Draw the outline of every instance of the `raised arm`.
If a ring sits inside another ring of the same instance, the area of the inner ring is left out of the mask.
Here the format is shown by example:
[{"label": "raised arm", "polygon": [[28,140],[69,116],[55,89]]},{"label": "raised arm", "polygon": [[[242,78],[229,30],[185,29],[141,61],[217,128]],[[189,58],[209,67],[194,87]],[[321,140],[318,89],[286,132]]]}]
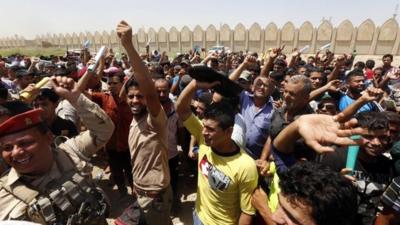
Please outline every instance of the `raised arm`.
[{"label": "raised arm", "polygon": [[218,57],[217,53],[213,52],[214,53],[211,53],[201,61],[201,64],[207,65],[208,62],[212,59],[217,59]]},{"label": "raised arm", "polygon": [[338,91],[339,87],[341,83],[339,80],[332,80],[325,85],[319,88],[314,90],[310,93],[309,100],[310,101],[314,100],[316,98],[322,94],[327,91],[334,91],[334,92]]},{"label": "raised arm", "polygon": [[127,22],[121,21],[117,27],[117,33],[120,39],[122,44],[127,52],[130,62],[131,62],[134,73],[135,80],[138,82],[140,91],[143,95],[147,103],[147,107],[149,112],[153,117],[157,116],[161,109],[161,105],[159,100],[158,95],[153,82],[150,76],[149,72],[147,68],[142,61],[139,55],[135,49],[132,42],[132,29]]},{"label": "raised arm", "polygon": [[101,57],[98,66],[95,71],[96,72],[90,72],[88,69],[85,73],[79,80],[77,84],[78,89],[79,89],[83,94],[86,89],[88,84],[93,76],[95,76],[96,80],[100,81],[102,77],[104,72],[103,72],[105,64],[105,60],[104,57]]},{"label": "raised arm", "polygon": [[69,101],[72,106],[76,109],[81,119],[87,130],[81,133],[75,137],[68,140],[59,146],[62,148],[77,153],[77,150],[85,156],[89,156],[93,154],[107,143],[112,134],[114,129],[114,125],[112,121],[99,106],[85,97],[71,78],[63,77],[52,77],[51,80],[55,92],[61,97]]},{"label": "raised arm", "polygon": [[399,76],[400,71],[395,71],[397,72],[388,72],[379,83],[375,84],[377,88],[381,88],[382,89],[387,85],[390,80],[398,80],[400,76]]},{"label": "raised arm", "polygon": [[[273,145],[279,152],[290,153],[294,151],[293,149],[295,141],[303,137],[306,144],[315,150],[315,151],[320,153],[334,151],[334,149],[330,144],[345,145],[353,145],[358,143],[350,138],[350,135],[361,134],[365,131],[361,128],[354,128],[358,122],[354,119],[347,121],[342,120],[343,115],[340,114],[335,116],[310,114],[311,115],[304,115],[293,122],[280,132],[278,136],[273,141]],[[343,121],[342,124],[338,121]]]},{"label": "raised arm", "polygon": [[285,46],[283,46],[279,48],[275,48],[270,51],[269,50],[268,57],[264,62],[264,65],[260,73],[261,77],[262,76],[268,77],[269,76],[269,72],[272,71],[273,67],[273,65],[274,61],[279,54],[280,54],[284,47]]},{"label": "raised arm", "polygon": [[254,65],[256,62],[256,57],[249,55],[248,55],[240,65],[230,74],[229,79],[235,81],[239,78],[241,73],[251,65]]},{"label": "raised arm", "polygon": [[362,107],[365,104],[369,102],[376,101],[384,94],[383,90],[377,88],[369,87],[362,94],[357,100],[352,103],[342,111],[343,117],[341,117],[345,120],[346,120],[350,119],[353,115],[357,113],[358,109]]},{"label": "raised arm", "polygon": [[39,61],[38,58],[34,57],[36,58],[31,58],[31,64],[29,68],[28,67],[28,72],[30,73],[34,72],[35,68]]},{"label": "raised arm", "polygon": [[184,89],[177,100],[176,109],[177,112],[182,121],[186,121],[190,116],[192,113],[190,106],[196,90],[199,88],[200,89],[210,89],[215,86],[221,83],[218,81],[212,82],[214,83],[199,82],[195,80],[192,80]]},{"label": "raised arm", "polygon": [[338,79],[339,77],[341,68],[344,66],[346,60],[345,56],[339,56],[338,58],[337,56],[336,62],[334,68],[331,73],[327,76],[328,80],[328,82],[334,80]]},{"label": "raised arm", "polygon": [[289,68],[295,68],[295,67],[300,59],[301,59],[300,57],[301,53],[296,49],[298,48],[295,48],[292,53],[292,56],[289,62],[288,67]]},{"label": "raised arm", "polygon": [[182,120],[182,121],[186,121],[192,113],[190,106],[196,90],[196,80],[193,80],[185,87],[177,100],[176,106],[176,110],[179,116]]}]

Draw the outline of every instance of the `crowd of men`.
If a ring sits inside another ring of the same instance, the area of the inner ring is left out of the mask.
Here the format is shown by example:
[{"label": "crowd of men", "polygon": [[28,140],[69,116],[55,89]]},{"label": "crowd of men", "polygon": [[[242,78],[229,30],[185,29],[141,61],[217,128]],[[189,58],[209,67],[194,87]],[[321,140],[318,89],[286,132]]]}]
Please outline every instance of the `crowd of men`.
[{"label": "crowd of men", "polygon": [[[306,58],[295,48],[290,55],[283,54],[284,46],[270,49],[261,55],[251,52],[234,52],[224,49],[210,52],[196,48],[173,58],[146,47],[146,53],[138,53],[132,43],[132,28],[123,20],[116,29],[125,53],[114,53],[110,48],[97,62],[85,47],[78,55],[53,56],[48,58],[17,55],[0,58],[0,173],[0,220],[22,220],[45,224],[105,224],[111,206],[106,195],[92,178],[90,158],[100,150],[106,152],[112,183],[116,185],[121,197],[127,196],[130,188],[134,201],[114,222],[118,225],[148,224],[171,225],[171,209],[179,206],[178,178],[179,166],[184,164],[197,174],[197,195],[192,217],[195,225],[295,224],[310,225],[391,225],[400,223],[400,69],[392,64],[393,55],[387,54],[382,57],[382,62],[368,61],[355,61],[355,54],[335,55],[326,49]],[[358,146],[358,152],[351,167],[348,146]]]}]

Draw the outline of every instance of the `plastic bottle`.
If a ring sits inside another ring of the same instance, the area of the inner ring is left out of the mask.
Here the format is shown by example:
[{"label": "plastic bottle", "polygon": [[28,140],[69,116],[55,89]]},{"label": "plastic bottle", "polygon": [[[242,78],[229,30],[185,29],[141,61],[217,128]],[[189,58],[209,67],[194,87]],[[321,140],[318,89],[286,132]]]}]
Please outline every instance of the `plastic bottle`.
[{"label": "plastic bottle", "polygon": [[[355,167],[356,161],[358,155],[359,149],[359,145],[350,145],[348,148],[347,158],[346,163],[346,168],[350,169],[353,171]],[[361,136],[359,135],[354,135],[350,137],[352,138],[350,139],[357,140],[361,138]]]}]

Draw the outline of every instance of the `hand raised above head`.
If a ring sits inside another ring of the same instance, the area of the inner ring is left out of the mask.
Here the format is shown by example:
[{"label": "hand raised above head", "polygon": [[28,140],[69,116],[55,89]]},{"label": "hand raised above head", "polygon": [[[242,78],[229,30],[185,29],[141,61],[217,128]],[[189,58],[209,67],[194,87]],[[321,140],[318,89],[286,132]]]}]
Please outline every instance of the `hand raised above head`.
[{"label": "hand raised above head", "polygon": [[56,94],[63,98],[67,99],[71,104],[75,103],[81,93],[74,80],[71,78],[63,76],[54,76],[50,78],[51,83]]},{"label": "hand raised above head", "polygon": [[376,101],[381,97],[383,96],[384,92],[382,89],[372,87],[368,87],[365,91],[362,92],[362,94],[361,98],[366,101],[370,102],[371,101]]},{"label": "hand raised above head", "polygon": [[257,58],[253,56],[249,55],[247,56],[246,56],[243,62],[243,63],[246,67],[256,64]]},{"label": "hand raised above head", "polygon": [[338,67],[342,66],[344,65],[346,60],[346,56],[344,55],[340,55],[342,56],[338,56],[336,59],[336,63],[335,66]]},{"label": "hand raised above head", "polygon": [[341,81],[336,79],[336,80],[329,81],[326,85],[329,91],[331,91],[335,92],[339,91],[340,87],[342,84],[342,82]]},{"label": "hand raised above head", "polygon": [[294,48],[292,52],[292,57],[299,57],[301,53],[299,51],[297,48]]},{"label": "hand raised above head", "polygon": [[116,31],[118,36],[121,40],[122,45],[125,46],[132,44],[132,28],[126,21],[122,20],[117,26],[117,27]]}]

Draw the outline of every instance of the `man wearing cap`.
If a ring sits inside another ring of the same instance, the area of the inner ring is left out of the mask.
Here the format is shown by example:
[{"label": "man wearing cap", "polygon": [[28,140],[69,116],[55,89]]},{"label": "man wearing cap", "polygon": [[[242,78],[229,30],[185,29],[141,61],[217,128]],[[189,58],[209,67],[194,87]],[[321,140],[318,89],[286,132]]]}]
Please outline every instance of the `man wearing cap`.
[{"label": "man wearing cap", "polygon": [[51,77],[55,93],[68,100],[77,110],[88,130],[54,148],[51,147],[53,138],[41,116],[42,109],[31,110],[26,107],[8,107],[9,112],[4,113],[6,120],[0,124],[0,151],[4,160],[11,168],[8,173],[0,178],[0,220],[24,220],[36,222],[43,224],[106,224],[105,218],[107,210],[107,204],[105,198],[88,177],[87,171],[88,157],[93,154],[105,144],[111,136],[114,126],[109,117],[95,104],[82,95],[71,78],[61,77]]}]

